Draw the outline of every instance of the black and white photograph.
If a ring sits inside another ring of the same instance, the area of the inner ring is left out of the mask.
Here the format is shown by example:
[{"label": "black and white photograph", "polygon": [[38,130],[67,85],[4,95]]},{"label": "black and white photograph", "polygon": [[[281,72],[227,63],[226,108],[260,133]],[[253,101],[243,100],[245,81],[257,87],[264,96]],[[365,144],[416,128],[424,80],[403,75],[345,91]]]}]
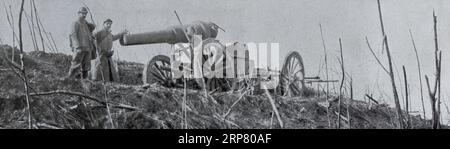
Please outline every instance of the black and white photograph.
[{"label": "black and white photograph", "polygon": [[[450,0],[445,0],[0,0],[0,129],[166,129],[183,131],[171,141],[179,143],[212,143],[216,138],[192,136],[182,130],[244,130],[365,129],[448,129],[450,122],[450,60]],[[269,133],[220,135],[222,141],[235,142],[244,141],[262,144],[281,139]]]}]

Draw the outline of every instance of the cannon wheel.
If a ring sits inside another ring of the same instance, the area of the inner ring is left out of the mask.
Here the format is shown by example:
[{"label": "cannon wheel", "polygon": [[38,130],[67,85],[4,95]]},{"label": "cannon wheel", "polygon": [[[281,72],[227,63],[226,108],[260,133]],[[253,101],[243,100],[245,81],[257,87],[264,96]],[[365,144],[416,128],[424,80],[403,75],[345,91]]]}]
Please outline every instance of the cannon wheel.
[{"label": "cannon wheel", "polygon": [[288,54],[284,61],[283,67],[281,71],[280,78],[280,90],[282,95],[285,96],[289,96],[289,97],[301,95],[302,91],[305,86],[304,75],[305,73],[304,66],[302,58],[298,52],[293,51]]},{"label": "cannon wheel", "polygon": [[145,84],[149,84],[158,83],[164,86],[169,87],[173,85],[170,68],[170,59],[168,56],[162,55],[158,55],[154,57],[145,65],[143,72],[143,83]]}]

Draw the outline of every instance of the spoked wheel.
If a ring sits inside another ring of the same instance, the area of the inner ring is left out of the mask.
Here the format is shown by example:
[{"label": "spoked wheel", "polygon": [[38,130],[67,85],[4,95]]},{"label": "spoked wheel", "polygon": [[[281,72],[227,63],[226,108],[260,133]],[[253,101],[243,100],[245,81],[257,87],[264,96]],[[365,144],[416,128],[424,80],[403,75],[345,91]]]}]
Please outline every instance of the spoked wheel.
[{"label": "spoked wheel", "polygon": [[158,55],[156,56],[150,60],[144,68],[143,75],[143,83],[145,84],[149,84],[158,83],[164,86],[169,87],[173,87],[174,85],[174,81],[172,81],[171,67],[170,63],[170,59],[168,56],[162,55]]},{"label": "spoked wheel", "polygon": [[290,52],[286,58],[280,75],[280,90],[282,95],[290,97],[302,95],[301,94],[305,86],[304,75],[304,66],[302,58],[298,52]]}]

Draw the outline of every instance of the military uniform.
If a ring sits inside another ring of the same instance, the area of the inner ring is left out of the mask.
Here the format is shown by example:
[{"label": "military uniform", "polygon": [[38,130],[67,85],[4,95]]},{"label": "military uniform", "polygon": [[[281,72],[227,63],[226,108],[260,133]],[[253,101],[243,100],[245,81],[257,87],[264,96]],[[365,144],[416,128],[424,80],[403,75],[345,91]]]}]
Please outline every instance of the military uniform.
[{"label": "military uniform", "polygon": [[110,30],[103,29],[94,34],[96,35],[95,36],[98,47],[97,48],[98,56],[94,63],[94,67],[91,71],[92,77],[92,79],[97,81],[101,81],[103,76],[104,80],[109,82],[110,81],[118,82],[119,80],[119,76],[117,70],[113,64],[112,56],[113,54],[112,48],[113,42],[114,41],[122,37],[123,35],[124,34],[113,35]]},{"label": "military uniform", "polygon": [[[93,37],[92,33],[95,28],[95,25],[90,23],[83,19],[79,19],[72,23],[70,35],[70,45],[72,49],[73,53],[73,57],[72,59],[68,77],[72,77],[77,76],[81,69],[83,79],[84,78],[87,78],[88,73],[91,68],[91,60],[96,57],[92,54],[93,50],[95,53],[93,42]],[[87,12],[84,8],[78,13],[83,12]]]}]

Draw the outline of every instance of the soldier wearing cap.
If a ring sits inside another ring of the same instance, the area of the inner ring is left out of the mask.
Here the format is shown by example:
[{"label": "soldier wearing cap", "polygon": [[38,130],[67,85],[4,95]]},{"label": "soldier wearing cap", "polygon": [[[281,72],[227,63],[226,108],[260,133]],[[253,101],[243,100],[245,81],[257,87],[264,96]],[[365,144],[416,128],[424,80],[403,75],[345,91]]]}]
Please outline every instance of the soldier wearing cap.
[{"label": "soldier wearing cap", "polygon": [[[91,68],[91,64],[90,66],[91,61],[95,55],[92,55],[92,52],[95,52],[93,42],[93,37],[92,33],[95,29],[95,25],[86,21],[86,17],[88,13],[87,8],[83,7],[78,11],[78,16],[77,20],[72,23],[71,27],[71,31],[69,37],[70,41],[70,45],[72,49],[73,53],[73,57],[71,62],[71,66],[69,71],[68,78],[72,78],[74,77],[78,78],[79,76],[87,80],[88,74]],[[81,71],[81,76],[79,75]]]},{"label": "soldier wearing cap", "polygon": [[92,79],[97,81],[102,80],[110,82],[118,82],[119,80],[119,76],[117,70],[113,64],[112,55],[113,57],[114,51],[112,50],[113,42],[114,41],[120,38],[124,35],[128,33],[127,29],[115,35],[111,34],[111,29],[113,21],[110,19],[106,19],[108,20],[105,20],[103,25],[104,25],[103,29],[94,34],[96,40],[98,56],[94,62],[94,66],[92,70],[91,69]]}]

